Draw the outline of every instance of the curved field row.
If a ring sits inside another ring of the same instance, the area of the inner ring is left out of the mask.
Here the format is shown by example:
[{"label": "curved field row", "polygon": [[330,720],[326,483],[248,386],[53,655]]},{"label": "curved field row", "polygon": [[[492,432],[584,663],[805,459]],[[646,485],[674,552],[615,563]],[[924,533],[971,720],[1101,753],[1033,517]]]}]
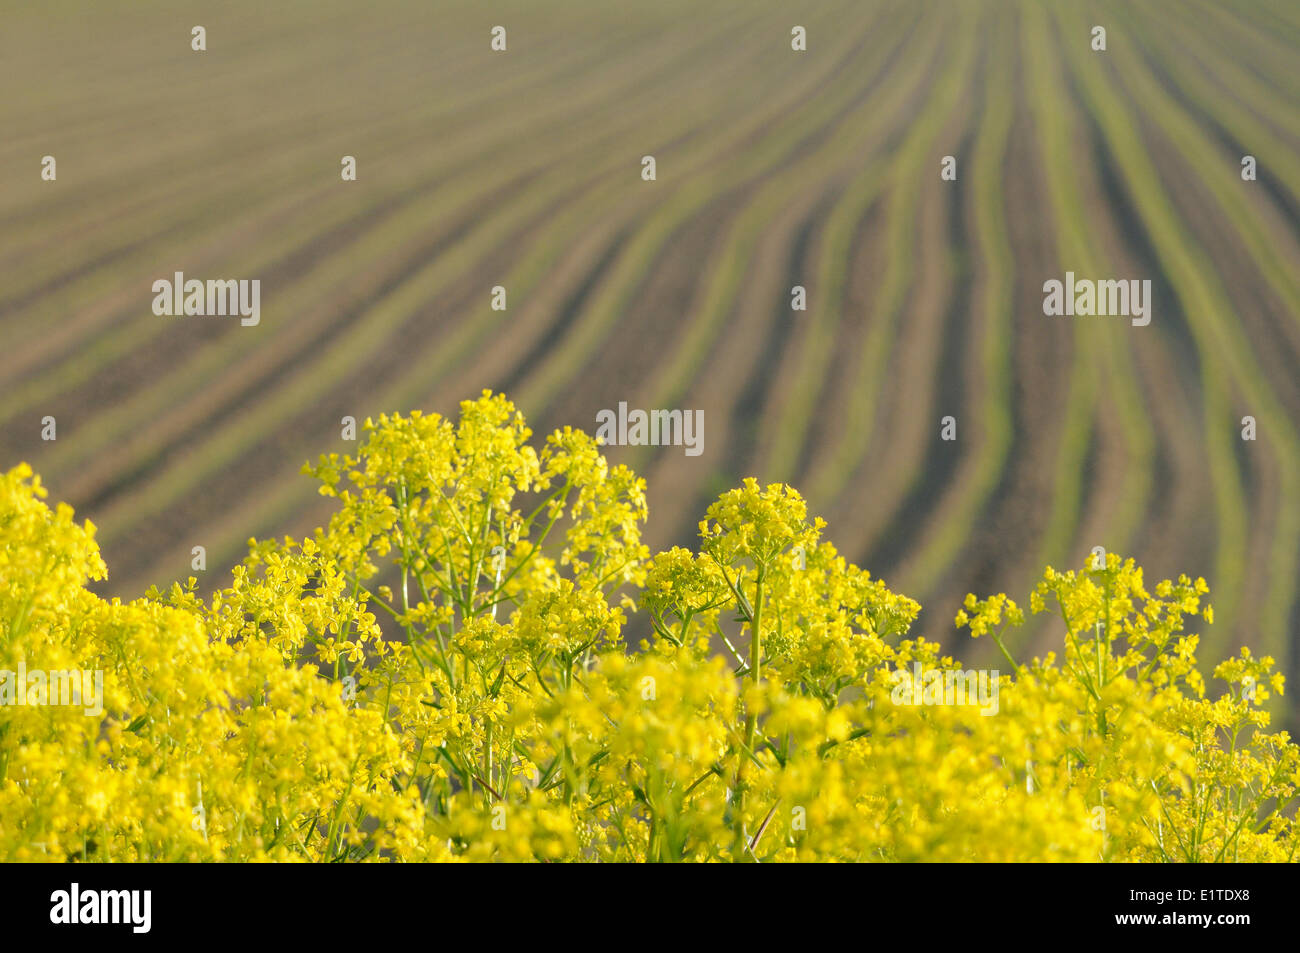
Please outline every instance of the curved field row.
[{"label": "curved field row", "polygon": [[[429,208],[414,200],[447,191],[454,196],[481,200],[511,180],[536,174],[536,169],[521,169],[517,162],[502,162],[503,149],[519,134],[533,134],[558,122],[588,123],[610,120],[590,111],[593,104],[605,99],[587,95],[559,99],[557,109],[529,109],[524,114],[525,128],[510,125],[520,119],[506,112],[501,125],[479,125],[468,130],[475,135],[456,139],[433,155],[429,171],[412,181],[407,175],[395,182],[383,177],[377,187],[368,186],[361,196],[362,206],[346,202],[325,205],[320,201],[330,191],[338,195],[338,184],[321,183],[315,175],[307,184],[314,187],[310,195],[293,194],[285,208],[300,213],[294,219],[262,218],[254,210],[246,231],[223,239],[250,253],[250,260],[238,263],[243,268],[261,265],[263,275],[267,264],[253,257],[267,253],[295,264],[289,274],[280,274],[281,266],[271,263],[270,280],[303,275],[305,271],[299,260],[318,267],[329,258],[312,248],[313,230],[317,230],[334,243],[335,215],[345,222],[357,214],[360,227],[382,221],[403,205],[410,222],[376,244],[380,250],[389,250],[418,223],[429,218]],[[604,98],[646,88],[659,74],[679,64],[663,60],[656,50],[646,59],[650,72],[629,69],[624,86],[605,91]],[[128,327],[129,347],[137,348],[167,325],[159,321],[137,321]],[[69,372],[80,376],[99,369],[85,364],[83,348],[68,347],[71,357],[82,358]],[[537,169],[562,163],[566,157],[552,153],[539,156]],[[400,149],[417,149],[427,144],[427,138],[391,144]],[[265,169],[254,165],[245,172],[251,182],[265,174]],[[75,339],[90,335],[96,329],[83,326],[74,328]],[[354,254],[352,247],[327,247],[320,251]],[[315,307],[314,301],[288,301],[286,306]],[[288,246],[282,239],[287,229],[299,240]],[[302,180],[303,157],[296,155],[298,180]],[[138,314],[138,290],[128,295]],[[125,308],[104,318],[117,319],[127,316]],[[228,206],[233,195],[221,194],[218,200]],[[47,372],[45,378],[61,376],[59,371]],[[637,58],[630,58],[629,66],[637,66]],[[401,164],[395,159],[384,159],[388,164]],[[240,346],[251,346],[246,336]],[[211,221],[213,209],[204,209]],[[265,250],[255,241],[261,236]],[[606,103],[612,115],[615,105]],[[284,181],[272,183],[283,189]],[[453,217],[443,211],[439,218]],[[485,164],[485,158],[498,165]]]},{"label": "curved field row", "polygon": [[[292,477],[292,468],[290,468],[285,475],[288,477]],[[422,367],[428,368],[430,366],[428,364],[424,364]],[[481,320],[487,320],[487,316],[483,316]],[[417,362],[416,367],[421,367],[421,365]],[[508,282],[513,288],[513,282]],[[300,485],[300,480],[294,480],[299,483]],[[437,367],[432,368],[437,370]],[[388,392],[391,393],[391,390]],[[463,393],[463,391],[460,392]]]},{"label": "curved field row", "polygon": [[[280,326],[274,339],[237,332],[228,334],[213,348],[152,385],[155,394],[136,389],[131,405],[120,405],[115,416],[121,429],[129,428],[154,406],[182,406],[188,394],[192,403],[211,396],[210,388],[200,392],[195,385],[212,382],[210,386],[239,386],[239,393],[267,394],[265,389],[233,379],[257,370],[248,366],[247,354],[265,367],[260,378],[292,361],[297,374],[312,373],[311,362],[302,362],[302,349],[317,347],[348,326],[353,315],[373,306],[377,296],[400,288],[390,273],[394,264],[408,271],[401,281],[421,277],[409,271],[413,266],[422,269],[439,253],[448,254],[462,241],[471,223],[482,236],[483,247],[491,249],[500,245],[502,228],[515,229],[518,225],[501,226],[501,221],[518,222],[531,208],[536,222],[553,221],[554,209],[579,195],[565,171],[562,159],[551,156],[545,170],[539,167],[531,178],[516,174],[513,181],[503,183],[498,176],[478,185],[472,161],[466,164],[467,176],[434,184],[439,191],[450,190],[456,197],[450,211],[439,218],[439,229],[420,239],[413,251],[404,253],[409,265],[391,251],[411,242],[401,237],[418,233],[428,219],[428,207],[416,204],[386,212],[348,243],[333,243],[327,253],[343,257],[354,271],[351,281],[323,267],[304,274],[304,282],[286,288],[286,307],[293,307],[300,295],[302,310],[313,316],[306,322]],[[188,433],[198,423],[191,419],[169,428],[166,421],[157,421],[140,437],[156,443]],[[68,446],[87,458],[100,449],[87,439]],[[117,440],[120,429],[100,426],[96,434],[104,444]],[[486,216],[484,210],[500,208],[502,215]],[[267,273],[251,263],[246,273]],[[365,283],[356,281],[357,270],[365,276]],[[541,188],[541,182],[554,182],[554,188]],[[604,174],[612,177],[614,164]],[[523,199],[513,206],[509,199]]]},{"label": "curved field row", "polygon": [[[327,390],[334,390],[350,364],[364,377],[371,377],[374,366],[372,361],[357,362],[358,354],[376,354],[376,345],[386,340],[387,335],[378,331],[376,322],[387,313],[393,321],[410,312],[412,301],[398,300],[391,309],[386,301],[349,326],[347,339],[331,350],[324,361],[317,362],[308,374],[301,374],[262,397],[258,406],[249,411],[254,420],[232,421],[214,434],[205,435],[203,459],[174,467],[152,486],[150,493],[138,493],[127,498],[125,515],[121,504],[104,511],[104,534],[107,539],[147,518],[150,513],[165,513],[164,507],[172,500],[182,500],[185,493],[230,458],[241,453],[266,450],[264,444],[254,438],[274,426],[271,421],[289,421],[295,407],[314,406],[316,398]],[[450,276],[466,272],[471,260],[449,251],[433,262],[429,270]],[[419,373],[422,365],[406,354],[405,371]],[[485,249],[492,247],[493,236],[483,235],[481,246]],[[491,281],[485,276],[476,283],[481,290],[490,287]],[[537,195],[529,192],[524,201],[536,201]],[[297,465],[287,468],[286,476],[292,477]],[[209,452],[215,443],[220,452]],[[511,214],[520,212],[517,205]]]},{"label": "curved field row", "polygon": [[1263,345],[1253,349],[1242,330],[1251,324],[1237,313],[1229,286],[1243,277],[1235,273],[1221,273],[1203,246],[1218,240],[1215,236],[1198,234],[1194,223],[1177,213],[1172,193],[1154,167],[1124,103],[1100,71],[1077,70],[1081,85],[1129,187],[1131,199],[1146,227],[1156,256],[1184,313],[1195,318],[1188,322],[1203,356],[1202,369],[1205,391],[1207,456],[1219,496],[1221,542],[1214,575],[1220,582],[1219,602],[1232,609],[1242,596],[1247,575],[1262,578],[1260,563],[1246,561],[1248,521],[1237,464],[1239,417],[1227,405],[1229,391],[1238,392],[1253,415],[1268,422],[1268,432],[1258,443],[1281,460],[1282,480],[1273,524],[1263,528],[1274,535],[1268,574],[1270,583],[1259,629],[1265,642],[1284,659],[1290,658],[1286,627],[1289,606],[1294,598],[1300,519],[1300,451],[1292,421],[1259,364],[1257,356]]}]

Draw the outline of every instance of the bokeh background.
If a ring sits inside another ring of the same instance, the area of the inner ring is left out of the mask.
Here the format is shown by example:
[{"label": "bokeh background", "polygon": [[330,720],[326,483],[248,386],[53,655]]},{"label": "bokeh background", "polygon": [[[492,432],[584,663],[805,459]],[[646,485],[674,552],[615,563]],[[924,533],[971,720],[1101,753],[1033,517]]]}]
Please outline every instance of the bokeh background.
[{"label": "bokeh background", "polygon": [[[704,455],[668,448],[612,449],[649,480],[651,545],[690,544],[708,501],[747,476],[795,484],[843,552],[925,606],[917,631],[954,645],[953,616],[965,592],[1025,594],[1045,565],[1079,567],[1095,545],[1138,558],[1152,580],[1184,572],[1211,582],[1218,623],[1203,632],[1203,661],[1247,645],[1276,656],[1296,686],[1300,535],[1300,6],[1289,0],[734,0],[570,0],[2,3],[0,37],[0,463],[32,462],[52,491],[98,525],[114,595],[190,576],[190,547],[208,547],[207,589],[225,582],[248,537],[303,533],[329,517],[301,463],[346,449],[339,418],[418,408],[447,413],[486,386],[516,399],[538,434],[566,424],[590,430],[603,407],[690,408],[704,411]],[[1152,279],[1153,322],[1044,316],[1042,283],[1069,270],[1086,277]],[[260,279],[262,322],[154,316],[151,283],[178,270],[190,277]],[[1061,632],[1041,622],[1022,633],[1021,651],[1047,651]],[[340,181],[341,156],[357,157],[358,182]],[[509,51],[492,53],[488,32],[505,25]],[[808,311],[790,311],[791,286],[807,288]],[[1241,181],[1241,156],[1257,157],[1258,181]],[[641,156],[656,156],[658,181],[641,181]],[[792,26],[807,28],[808,52],[790,50]],[[494,284],[508,288],[508,311],[489,308]],[[942,156],[957,158],[958,180],[940,182]],[[207,28],[207,52],[189,49],[193,25]],[[1107,27],[1107,52],[1089,48],[1093,25]],[[38,176],[45,154],[57,158],[57,182]],[[940,418],[956,417],[958,440],[940,439]],[[41,441],[43,416],[57,417],[58,440]],[[1240,439],[1246,414],[1257,418],[1258,441]],[[960,647],[975,662],[987,645]]]}]

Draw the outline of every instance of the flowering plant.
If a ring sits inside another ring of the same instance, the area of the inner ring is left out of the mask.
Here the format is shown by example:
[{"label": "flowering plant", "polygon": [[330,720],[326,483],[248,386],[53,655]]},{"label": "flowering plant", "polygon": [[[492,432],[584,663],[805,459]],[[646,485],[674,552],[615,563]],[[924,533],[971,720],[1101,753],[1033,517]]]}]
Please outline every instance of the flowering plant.
[{"label": "flowering plant", "polygon": [[1204,581],[1184,578],[1147,587],[1139,567],[1114,555],[1078,573],[1047,570],[1028,607],[1060,616],[1061,651],[1017,663],[1004,637],[1025,615],[1007,596],[968,597],[956,623],[999,644],[1008,668],[989,674],[997,712],[925,690],[909,671],[964,675],[936,644],[908,634],[920,607],[838,555],[794,489],[747,480],[707,508],[697,552],[677,547],[652,556],[639,539],[647,513],[644,483],[625,467],[609,465],[591,436],[565,428],[535,447],[521,414],[503,396],[463,402],[459,421],[415,413],[369,421],[357,456],[328,455],[306,469],[339,505],[328,525],[304,540],[256,541],[226,587],[203,599],[195,580],[127,602],[100,599],[86,585],[106,575],[90,522],[78,524],[66,504],[49,509],[40,480],[23,464],[0,477],[0,670],[102,672],[102,711],[58,705],[24,679],[0,704],[0,858],[7,860],[327,861],[1090,860],[1143,861],[1294,860],[1298,842],[1291,804],[1300,783],[1300,753],[1284,732],[1270,732],[1265,701],[1284,686],[1271,661],[1244,650],[1212,672],[1220,692],[1208,694],[1187,622],[1213,622]]}]

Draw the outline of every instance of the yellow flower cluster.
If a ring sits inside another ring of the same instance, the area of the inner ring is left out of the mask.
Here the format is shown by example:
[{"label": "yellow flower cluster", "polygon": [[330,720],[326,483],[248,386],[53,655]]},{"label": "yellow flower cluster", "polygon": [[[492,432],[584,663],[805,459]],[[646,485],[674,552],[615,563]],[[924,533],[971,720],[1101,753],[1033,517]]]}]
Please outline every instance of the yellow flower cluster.
[{"label": "yellow flower cluster", "polygon": [[[1006,595],[968,599],[956,622],[996,641],[1007,663],[999,672],[964,672],[933,643],[907,635],[920,607],[839,556],[795,490],[748,481],[708,507],[697,553],[678,547],[651,557],[639,535],[647,514],[644,483],[625,467],[610,467],[592,437],[566,428],[535,447],[522,416],[502,395],[463,402],[458,421],[415,413],[369,421],[357,456],[328,455],[307,469],[338,504],[330,523],[305,540],[255,541],[227,587],[201,599],[194,580],[128,603],[100,599],[86,585],[106,575],[90,523],[76,524],[68,506],[47,507],[39,478],[22,465],[0,477],[0,832],[0,860],[782,861],[941,860],[1290,861],[1297,850],[1292,804],[1300,784],[1300,753],[1284,732],[1271,733],[1264,703],[1284,686],[1271,661],[1244,651],[1212,672],[1225,690],[1208,696],[1188,620],[1213,621],[1203,580],[1164,581],[1148,592],[1140,569],[1111,553],[1102,569],[1044,573],[1028,609],[1059,615],[1060,651],[1019,665],[1004,635],[1026,615]],[[55,672],[97,673],[103,690],[73,706],[48,690]]]}]

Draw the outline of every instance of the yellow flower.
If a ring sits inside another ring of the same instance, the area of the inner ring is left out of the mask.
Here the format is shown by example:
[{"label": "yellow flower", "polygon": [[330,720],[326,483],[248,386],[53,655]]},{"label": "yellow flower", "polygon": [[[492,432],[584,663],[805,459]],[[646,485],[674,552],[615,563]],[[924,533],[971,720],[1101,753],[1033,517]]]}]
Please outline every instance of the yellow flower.
[{"label": "yellow flower", "polygon": [[[463,402],[458,421],[416,412],[367,420],[358,454],[307,466],[337,507],[329,523],[303,539],[254,541],[226,587],[203,600],[193,579],[129,602],[101,599],[86,587],[106,574],[90,522],[77,524],[67,505],[46,506],[40,481],[25,464],[0,475],[0,860],[31,861],[566,861],[859,860],[1278,861],[1297,857],[1297,828],[1284,807],[1300,793],[1300,751],[1284,732],[1269,732],[1271,702],[1285,687],[1273,659],[1244,649],[1212,670],[1223,690],[1207,693],[1193,621],[1214,622],[1205,581],[1182,576],[1146,587],[1140,567],[1111,553],[1104,568],[1045,572],[1027,601],[1032,613],[1055,612],[1058,645],[1044,657],[1015,663],[1009,635],[1025,615],[1006,594],[965,598],[955,623],[996,641],[1010,667],[969,671],[909,631],[921,607],[841,557],[793,488],[747,480],[707,508],[697,552],[677,547],[651,557],[639,539],[647,515],[644,483],[625,467],[610,467],[591,436],[565,428],[534,447],[523,416],[500,394]],[[90,674],[95,697],[64,705],[53,691],[73,672]],[[623,644],[627,627],[647,635],[642,652]],[[44,677],[15,684],[18,667]]]}]

